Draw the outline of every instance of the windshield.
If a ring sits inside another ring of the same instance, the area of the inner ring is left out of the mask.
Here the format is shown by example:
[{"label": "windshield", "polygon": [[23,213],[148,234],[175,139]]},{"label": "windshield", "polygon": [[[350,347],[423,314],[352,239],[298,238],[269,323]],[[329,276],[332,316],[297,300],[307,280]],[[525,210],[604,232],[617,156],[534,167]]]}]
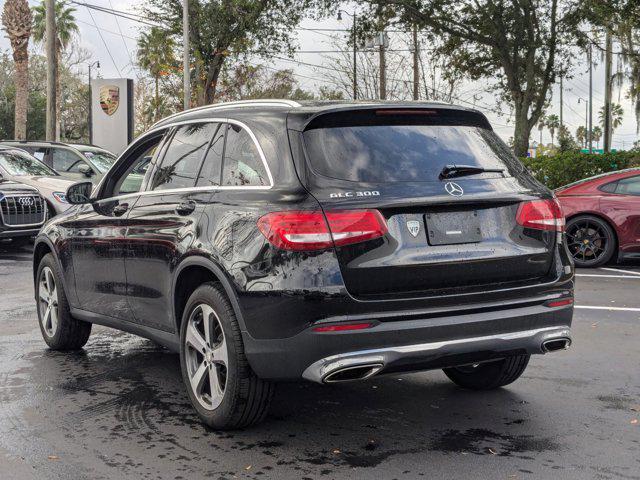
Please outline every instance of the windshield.
[{"label": "windshield", "polygon": [[16,151],[2,151],[0,154],[0,166],[9,174],[15,176],[57,176],[58,174],[53,170],[35,158],[25,153]]},{"label": "windshield", "polygon": [[117,157],[109,152],[101,150],[88,150],[82,151],[86,158],[87,158],[93,163],[100,173],[105,173],[116,161]]},{"label": "windshield", "polygon": [[438,176],[446,165],[459,165],[504,170],[504,174],[496,172],[478,174],[482,178],[499,178],[516,174],[521,171],[522,166],[498,136],[491,130],[476,126],[452,125],[394,125],[345,126],[313,129],[304,132],[304,139],[312,169],[320,175],[349,181],[379,183],[416,182],[429,182],[438,181]]}]

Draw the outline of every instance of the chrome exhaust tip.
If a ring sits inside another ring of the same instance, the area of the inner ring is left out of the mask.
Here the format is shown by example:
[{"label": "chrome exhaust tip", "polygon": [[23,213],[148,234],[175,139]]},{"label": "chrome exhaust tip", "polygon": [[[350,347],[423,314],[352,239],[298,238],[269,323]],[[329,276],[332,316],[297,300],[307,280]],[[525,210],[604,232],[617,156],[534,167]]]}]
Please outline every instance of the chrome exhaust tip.
[{"label": "chrome exhaust tip", "polygon": [[555,338],[557,339],[552,339],[544,341],[541,346],[542,353],[548,353],[568,349],[571,344],[571,339],[567,338]]},{"label": "chrome exhaust tip", "polygon": [[364,380],[373,376],[382,370],[384,364],[376,363],[375,364],[357,365],[348,367],[340,368],[326,375],[323,379],[323,383],[339,383],[344,382]]}]

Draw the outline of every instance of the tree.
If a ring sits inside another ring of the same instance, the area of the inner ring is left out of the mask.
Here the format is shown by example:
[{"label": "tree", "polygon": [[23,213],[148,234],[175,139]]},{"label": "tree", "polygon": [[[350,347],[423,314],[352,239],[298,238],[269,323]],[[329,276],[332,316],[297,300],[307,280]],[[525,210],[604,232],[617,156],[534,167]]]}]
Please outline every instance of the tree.
[{"label": "tree", "polygon": [[596,142],[597,147],[599,150],[599,143],[602,137],[603,133],[602,129],[598,126],[594,126],[592,130],[592,140]]},{"label": "tree", "polygon": [[554,114],[552,114],[547,116],[544,120],[545,125],[549,130],[551,137],[551,141],[553,147],[554,144],[554,138],[556,129],[560,127],[559,117]]},{"label": "tree", "polygon": [[152,109],[154,113],[154,122],[162,118],[162,114],[165,109],[164,103],[159,94],[159,86],[160,78],[168,74],[172,69],[176,68],[176,59],[174,54],[175,44],[174,40],[165,31],[158,27],[153,27],[148,31],[142,33],[138,40],[138,45],[137,58],[139,66],[149,71],[150,75],[154,80],[155,88],[155,92]]},{"label": "tree", "polygon": [[587,132],[587,128],[584,126],[579,126],[576,130],[576,139],[582,149],[586,147],[587,137],[588,137]]},{"label": "tree", "polygon": [[368,0],[377,8],[395,7],[401,22],[405,24],[415,23],[443,37],[443,47],[439,50],[451,56],[451,68],[459,68],[474,80],[490,80],[501,99],[509,102],[513,109],[515,120],[514,149],[517,156],[526,156],[531,131],[541,117],[557,75],[567,73],[572,56],[571,44],[576,44],[575,28],[579,20],[579,3],[568,0],[535,0],[506,2],[499,0],[462,0],[454,2],[447,0]]},{"label": "tree", "polygon": [[[239,58],[246,54],[267,58],[291,50],[296,26],[315,3],[321,4],[320,0],[189,0],[190,44],[193,61],[193,70],[192,77],[195,84],[194,91],[197,105],[209,104],[215,100],[221,71],[229,57]],[[143,9],[146,16],[160,24],[166,25],[168,35],[182,37],[182,0],[147,0]]]},{"label": "tree", "polygon": [[[57,39],[56,37],[56,60],[59,66],[61,65],[61,58],[63,51],[67,48],[75,34],[79,32],[74,14],[75,8],[69,7],[62,1],[56,1],[54,7]],[[42,0],[41,3],[33,8],[33,32],[34,38],[37,43],[42,44],[46,41],[46,8],[45,1]],[[61,110],[62,88],[60,77],[60,66],[56,78],[56,97],[55,101],[56,107],[56,139],[59,140],[61,135]]]},{"label": "tree", "polygon": [[559,148],[560,152],[576,150],[578,146],[575,140],[566,125],[561,125],[559,128],[558,134]]},{"label": "tree", "polygon": [[[612,132],[621,125],[624,117],[624,111],[621,105],[616,103],[611,103],[611,130]],[[600,108],[598,113],[599,121],[600,125],[604,128],[605,115],[604,106]]]},{"label": "tree", "polygon": [[6,0],[2,15],[2,24],[9,38],[13,53],[13,59],[15,64],[14,77],[15,92],[14,121],[14,138],[21,140],[26,139],[27,129],[28,87],[28,44],[31,33],[32,15],[27,0]]},{"label": "tree", "polygon": [[543,131],[546,125],[545,124],[545,117],[541,116],[537,124],[537,127],[539,131],[539,144],[542,145],[543,141]]}]

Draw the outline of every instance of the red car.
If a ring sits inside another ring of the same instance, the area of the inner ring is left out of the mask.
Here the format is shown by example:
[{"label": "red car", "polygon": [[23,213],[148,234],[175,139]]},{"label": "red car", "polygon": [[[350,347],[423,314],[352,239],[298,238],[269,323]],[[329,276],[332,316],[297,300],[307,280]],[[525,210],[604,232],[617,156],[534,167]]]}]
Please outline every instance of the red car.
[{"label": "red car", "polygon": [[578,267],[594,267],[607,263],[616,253],[618,259],[640,258],[640,168],[632,168],[591,177],[559,188],[556,192],[567,221],[566,228],[569,249]]}]

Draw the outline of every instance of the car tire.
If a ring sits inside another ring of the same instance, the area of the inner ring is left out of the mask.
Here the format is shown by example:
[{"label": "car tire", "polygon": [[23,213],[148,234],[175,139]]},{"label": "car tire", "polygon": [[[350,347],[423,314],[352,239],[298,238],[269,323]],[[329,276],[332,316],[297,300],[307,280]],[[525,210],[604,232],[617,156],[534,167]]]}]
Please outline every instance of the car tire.
[{"label": "car tire", "polygon": [[510,384],[519,378],[527,367],[531,355],[519,355],[508,357],[502,360],[489,362],[470,366],[445,368],[443,370],[447,377],[460,387],[473,390],[488,390],[498,388]]},{"label": "car tire", "polygon": [[[597,267],[605,264],[610,261],[616,250],[616,237],[614,232],[610,225],[605,221],[597,217],[590,215],[582,215],[571,218],[567,223],[566,230],[568,247],[576,266],[582,268]],[[593,245],[590,250],[588,247],[583,247],[582,241],[591,242],[587,245]]]},{"label": "car tire", "polygon": [[[228,298],[218,283],[206,283],[196,289],[188,300],[183,313],[180,331],[180,357],[183,380],[191,402],[203,423],[217,430],[229,430],[243,428],[259,422],[266,416],[274,390],[273,383],[258,378],[252,370],[245,355],[240,328],[233,309]],[[206,331],[205,323],[209,325]]]},{"label": "car tire", "polygon": [[57,263],[52,254],[49,253],[43,257],[39,265],[36,278],[35,291],[39,324],[43,338],[51,349],[64,351],[81,349],[87,342],[91,332],[92,324],[74,318],[70,312],[70,308],[63,285]]}]

